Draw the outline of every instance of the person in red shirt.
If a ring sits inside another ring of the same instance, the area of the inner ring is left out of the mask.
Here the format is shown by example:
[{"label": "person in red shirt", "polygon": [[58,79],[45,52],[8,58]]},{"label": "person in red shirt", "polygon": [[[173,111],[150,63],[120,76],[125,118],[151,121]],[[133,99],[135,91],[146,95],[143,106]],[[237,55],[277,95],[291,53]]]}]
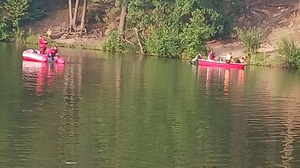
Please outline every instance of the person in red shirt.
[{"label": "person in red shirt", "polygon": [[48,57],[50,57],[54,60],[55,55],[56,56],[59,57],[58,54],[58,50],[57,46],[56,46],[49,48],[47,52]]},{"label": "person in red shirt", "polygon": [[47,42],[43,36],[44,35],[40,35],[39,38],[38,42],[40,50],[40,54],[45,54],[46,49],[47,45]]}]

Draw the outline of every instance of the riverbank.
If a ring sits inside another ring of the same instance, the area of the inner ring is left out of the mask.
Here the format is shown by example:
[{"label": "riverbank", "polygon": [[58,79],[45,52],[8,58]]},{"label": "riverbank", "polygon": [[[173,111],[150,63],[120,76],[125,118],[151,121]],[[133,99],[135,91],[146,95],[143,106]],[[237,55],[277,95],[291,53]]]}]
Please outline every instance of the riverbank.
[{"label": "riverbank", "polygon": [[[79,37],[75,38],[64,38],[52,39],[48,38],[48,47],[56,45],[59,47],[69,48],[84,49],[93,50],[106,51],[103,47],[105,40],[100,40],[96,38],[86,38]],[[228,53],[232,53],[233,57],[236,58],[244,54],[244,49],[242,43],[236,38],[226,38],[228,39],[216,40],[212,40],[206,43],[206,47],[213,50],[216,54],[217,58],[225,55]],[[275,50],[270,46],[262,45],[258,53],[248,58],[248,63],[251,65],[255,65],[273,67],[283,67],[282,62],[277,58]],[[37,36],[32,36],[29,41],[26,41],[31,44],[36,44]],[[126,50],[122,52],[131,52],[133,51]],[[181,58],[184,60],[189,60],[189,58]]]},{"label": "riverbank", "polygon": [[[266,43],[262,43],[260,47],[255,54],[248,56],[248,64],[261,66],[272,67],[280,68],[285,67],[285,63],[283,58],[278,53],[274,47],[274,46],[270,45]],[[240,56],[245,55],[243,44],[236,38],[227,38],[229,39],[218,40],[214,40],[207,43],[207,47],[211,49],[215,52],[217,57],[226,55],[226,54],[231,52],[234,58],[236,58]]]},{"label": "riverbank", "polygon": [[[264,66],[268,67],[281,68],[285,68],[283,61],[278,57],[275,50],[270,46],[265,46],[263,45],[259,50],[259,52],[251,57],[250,60],[248,57],[248,64],[251,65]],[[234,38],[230,38],[232,39],[220,40],[213,40],[208,42],[206,46],[211,49],[215,52],[217,57],[223,56],[227,53],[231,52],[234,58],[236,58],[242,55],[246,55],[244,53],[244,49],[241,42]],[[77,38],[75,39],[59,39],[51,40],[53,45],[56,45],[60,47],[73,48],[85,49],[92,50],[96,50],[103,51],[103,41],[100,41],[96,39]],[[185,58],[183,58],[183,60],[188,60]],[[128,52],[130,51],[126,51],[124,52]]]},{"label": "riverbank", "polygon": [[75,38],[71,39],[56,39],[52,40],[51,38],[50,46],[52,44],[56,45],[60,47],[75,48],[87,49],[92,50],[103,50],[103,41],[98,40],[96,39],[78,38]]}]

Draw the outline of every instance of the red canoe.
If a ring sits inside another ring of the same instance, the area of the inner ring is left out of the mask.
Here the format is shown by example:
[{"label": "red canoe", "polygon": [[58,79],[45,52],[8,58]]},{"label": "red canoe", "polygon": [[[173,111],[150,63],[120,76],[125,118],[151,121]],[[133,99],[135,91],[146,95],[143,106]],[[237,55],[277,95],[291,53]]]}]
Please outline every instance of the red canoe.
[{"label": "red canoe", "polygon": [[229,68],[236,68],[241,69],[245,67],[247,65],[243,63],[227,63],[222,61],[218,61],[210,60],[199,59],[198,61],[198,65],[201,66],[212,66],[216,67]]},{"label": "red canoe", "polygon": [[64,58],[60,56],[61,57],[55,57],[53,61],[51,57],[50,59],[46,54],[39,54],[39,51],[31,49],[29,49],[24,51],[23,52],[23,60],[27,61],[40,62],[49,62],[54,61],[54,62],[59,64],[63,64],[65,63],[65,59]]}]

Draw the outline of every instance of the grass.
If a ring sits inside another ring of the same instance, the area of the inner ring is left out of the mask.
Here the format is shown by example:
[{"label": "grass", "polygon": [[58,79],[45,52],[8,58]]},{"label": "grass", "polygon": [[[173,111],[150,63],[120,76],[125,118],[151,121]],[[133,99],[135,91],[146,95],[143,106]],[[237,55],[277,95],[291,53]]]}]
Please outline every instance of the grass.
[{"label": "grass", "polygon": [[287,68],[286,63],[286,58],[278,53],[279,52],[272,52],[270,53],[258,53],[252,54],[251,58],[250,58],[248,63],[251,65],[263,66],[267,67],[282,68]]}]

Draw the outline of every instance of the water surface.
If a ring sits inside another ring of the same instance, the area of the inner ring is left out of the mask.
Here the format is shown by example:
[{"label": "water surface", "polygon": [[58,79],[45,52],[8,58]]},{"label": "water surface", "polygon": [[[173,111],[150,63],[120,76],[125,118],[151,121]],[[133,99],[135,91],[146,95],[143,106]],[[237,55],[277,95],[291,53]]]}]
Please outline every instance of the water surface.
[{"label": "water surface", "polygon": [[261,67],[248,67],[244,70],[189,66],[187,62],[176,60],[169,60],[125,54],[115,54],[83,50],[60,49],[61,54],[65,56],[67,63],[62,66],[22,61],[21,54],[26,46],[4,43],[0,43],[0,143],[0,161],[1,167],[136,167],[255,167],[300,167],[299,153],[300,115],[300,86],[299,72]]}]

